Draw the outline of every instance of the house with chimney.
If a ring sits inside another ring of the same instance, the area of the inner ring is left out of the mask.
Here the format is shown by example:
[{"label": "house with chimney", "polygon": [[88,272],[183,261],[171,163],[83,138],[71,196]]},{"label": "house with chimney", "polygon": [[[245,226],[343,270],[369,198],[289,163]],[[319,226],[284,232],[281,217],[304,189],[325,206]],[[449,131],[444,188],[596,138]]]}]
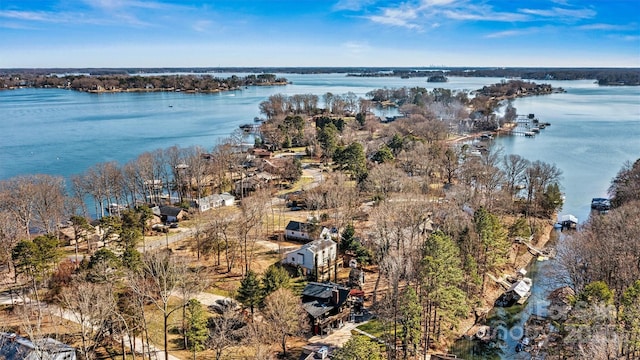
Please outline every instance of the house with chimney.
[{"label": "house with chimney", "polygon": [[348,301],[350,289],[344,286],[330,282],[323,283],[317,282],[309,282],[305,287],[302,293],[302,306],[309,316],[312,333],[316,335],[328,334],[334,329],[340,328],[348,319],[350,312],[349,303]]}]

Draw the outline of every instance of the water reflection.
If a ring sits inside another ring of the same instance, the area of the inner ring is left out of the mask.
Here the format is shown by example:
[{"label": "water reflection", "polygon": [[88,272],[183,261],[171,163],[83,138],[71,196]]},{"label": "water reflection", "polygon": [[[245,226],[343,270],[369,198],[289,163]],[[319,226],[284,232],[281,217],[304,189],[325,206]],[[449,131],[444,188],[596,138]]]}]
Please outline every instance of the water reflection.
[{"label": "water reflection", "polygon": [[[474,339],[463,338],[455,342],[450,352],[463,359],[469,360],[480,359],[531,359],[531,354],[524,352],[516,352],[516,346],[523,337],[525,332],[525,324],[532,315],[543,317],[547,317],[549,313],[549,302],[547,298],[552,291],[564,285],[559,282],[559,266],[557,258],[546,261],[539,261],[535,259],[526,266],[527,276],[533,280],[530,299],[523,305],[515,305],[507,308],[497,307],[493,308],[488,315],[487,322],[494,340],[484,342]],[[555,229],[551,231],[548,246],[554,246],[567,234]]]}]

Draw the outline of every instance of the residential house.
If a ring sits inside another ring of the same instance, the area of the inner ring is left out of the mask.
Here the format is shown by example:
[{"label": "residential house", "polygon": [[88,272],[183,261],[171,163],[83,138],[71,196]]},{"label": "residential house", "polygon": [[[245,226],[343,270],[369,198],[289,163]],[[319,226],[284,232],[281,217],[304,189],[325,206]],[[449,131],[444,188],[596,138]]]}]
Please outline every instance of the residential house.
[{"label": "residential house", "polygon": [[314,239],[317,230],[318,238],[323,239],[331,239],[333,236],[333,232],[329,229],[325,227],[322,227],[318,229],[318,225],[312,223],[308,223],[296,221],[291,220],[287,225],[285,229],[285,238],[288,240],[302,241],[306,241]]},{"label": "residential house", "polygon": [[292,266],[299,267],[303,271],[305,275],[309,276],[319,281],[331,278],[331,273],[333,270],[335,279],[336,267],[342,264],[341,260],[337,258],[337,243],[330,239],[319,239],[306,244],[296,250],[291,251],[285,254],[282,263]]},{"label": "residential house", "polygon": [[167,223],[179,222],[181,220],[186,216],[186,212],[181,208],[173,206],[159,206],[155,212],[153,213],[160,216],[162,222]]},{"label": "residential house", "polygon": [[327,334],[331,332],[331,329],[340,328],[348,317],[350,313],[349,305],[348,301],[350,289],[346,287],[330,282],[325,283],[313,282],[309,282],[305,287],[302,293],[302,306],[309,316],[311,325],[311,329],[314,334]]},{"label": "residential house", "polygon": [[264,188],[268,186],[268,180],[255,176],[248,176],[250,177],[245,177],[235,182],[235,191],[236,195],[240,195],[255,191]]},{"label": "residential house", "polygon": [[76,360],[76,354],[74,348],[51,338],[46,338],[34,341],[24,338],[13,333],[0,332],[0,359],[7,360]]},{"label": "residential house", "polygon": [[258,158],[263,158],[267,159],[271,158],[273,153],[271,151],[261,148],[253,148],[249,150],[250,154]]},{"label": "residential house", "polygon": [[201,212],[204,212],[214,208],[226,206],[233,206],[235,202],[235,196],[225,192],[225,193],[211,195],[201,198],[197,199],[192,202],[192,206],[196,208]]}]

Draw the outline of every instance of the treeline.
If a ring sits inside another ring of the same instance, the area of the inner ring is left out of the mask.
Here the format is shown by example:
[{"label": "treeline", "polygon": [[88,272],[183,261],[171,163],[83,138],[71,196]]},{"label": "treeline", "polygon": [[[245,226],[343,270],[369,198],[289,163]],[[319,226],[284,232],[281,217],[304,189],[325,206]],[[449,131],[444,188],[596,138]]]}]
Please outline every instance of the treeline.
[{"label": "treeline", "polygon": [[633,163],[626,163],[613,180],[609,190],[614,206],[607,214],[593,213],[580,231],[564,240],[558,250],[559,258],[563,271],[560,277],[573,291],[569,303],[570,307],[564,309],[554,319],[558,321],[562,340],[554,350],[560,354],[571,354],[581,358],[640,359],[640,261],[640,243],[638,237],[640,228],[640,158]]},{"label": "treeline", "polygon": [[233,75],[227,78],[221,78],[208,75],[164,75],[160,76],[102,75],[49,75],[21,73],[0,75],[0,88],[8,89],[22,87],[47,88],[61,88],[82,91],[98,92],[103,91],[174,91],[197,92],[213,92],[234,89],[246,86],[287,84],[287,80],[283,78],[278,78],[273,74],[254,74],[243,77]]},{"label": "treeline", "polygon": [[367,70],[357,73],[347,73],[347,76],[352,77],[396,77],[405,78],[432,77],[436,76],[444,78],[445,72],[438,70],[424,70],[402,69],[394,69],[389,71]]},{"label": "treeline", "polygon": [[533,68],[493,68],[491,69],[451,69],[447,74],[450,76],[473,77],[493,77],[516,78],[539,80],[581,80],[594,79],[601,85],[640,85],[640,69],[636,68]]}]

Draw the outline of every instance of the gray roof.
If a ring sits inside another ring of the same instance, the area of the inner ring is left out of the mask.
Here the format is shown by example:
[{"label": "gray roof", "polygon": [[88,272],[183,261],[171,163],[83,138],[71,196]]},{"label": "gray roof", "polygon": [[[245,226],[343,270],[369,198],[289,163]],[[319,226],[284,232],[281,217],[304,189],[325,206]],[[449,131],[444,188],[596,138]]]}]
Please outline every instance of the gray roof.
[{"label": "gray roof", "polygon": [[[304,245],[299,249],[308,248],[311,250],[316,253],[320,251],[330,248],[337,243],[330,239],[318,239],[320,240],[315,240]],[[300,250],[295,250],[298,251]]]},{"label": "gray roof", "polygon": [[34,342],[12,333],[8,333],[0,332],[0,359],[11,360],[76,360],[75,349],[72,347],[56,340],[49,338],[41,339]]},{"label": "gray roof", "polygon": [[286,230],[297,231],[304,232],[308,231],[308,230],[311,225],[311,224],[301,222],[292,220],[291,222],[290,220],[286,227]]},{"label": "gray roof", "polygon": [[[313,282],[309,282],[305,287],[302,293],[303,301],[302,307],[314,318],[331,311],[335,308],[340,306],[345,303],[348,297],[350,289],[346,287],[330,282],[326,283]],[[334,288],[338,291],[338,302],[337,304],[332,301],[332,292]]]},{"label": "gray roof", "polygon": [[162,206],[158,209],[160,209],[161,216],[162,215],[177,217],[183,210],[182,208],[171,206]]},{"label": "gray roof", "polygon": [[336,307],[332,304],[315,300],[314,301],[308,302],[302,304],[303,309],[310,315],[315,318],[316,318],[334,309]]}]

